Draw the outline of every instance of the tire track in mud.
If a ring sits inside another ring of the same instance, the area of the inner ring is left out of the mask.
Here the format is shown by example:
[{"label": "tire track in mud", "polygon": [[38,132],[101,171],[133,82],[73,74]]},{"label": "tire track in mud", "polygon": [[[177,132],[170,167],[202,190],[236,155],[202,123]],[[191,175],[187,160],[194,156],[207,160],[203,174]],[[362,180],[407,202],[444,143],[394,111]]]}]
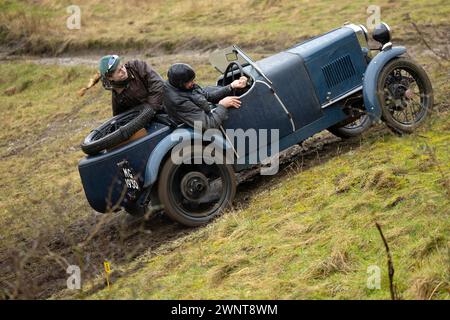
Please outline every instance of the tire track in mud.
[{"label": "tire track in mud", "polygon": [[[201,228],[189,228],[171,221],[161,212],[145,217],[132,217],[123,212],[102,215],[96,214],[72,224],[65,230],[61,230],[54,234],[44,234],[31,241],[24,239],[23,245],[0,252],[0,298],[25,299],[43,299],[48,298],[67,288],[66,282],[69,276],[66,272],[67,265],[76,265],[80,266],[83,284],[103,274],[103,262],[108,259],[115,270],[112,274],[111,281],[133,272],[140,264],[125,274],[120,271],[120,265],[131,262],[143,254],[151,254],[163,246],[179,240]],[[328,133],[323,132],[303,142],[302,146],[296,145],[280,153],[280,170],[275,176],[261,176],[259,167],[247,170],[238,174],[239,186],[234,204],[238,204],[240,208],[245,208],[248,201],[253,195],[282,181],[286,175],[298,172],[328,160],[341,153],[359,147],[361,140],[356,138],[344,141]],[[91,289],[82,291],[81,295],[89,295],[106,286],[97,280]],[[386,134],[388,130],[372,128],[368,134]]]},{"label": "tire track in mud", "polygon": [[[154,251],[162,245],[181,238],[196,230],[182,226],[173,222],[160,213],[155,214],[145,219],[132,219],[124,213],[115,213],[108,215],[93,215],[87,218],[74,222],[67,229],[52,233],[41,230],[40,235],[31,240],[23,238],[18,240],[15,248],[0,248],[0,298],[47,298],[66,288],[66,281],[69,276],[66,271],[67,266],[74,264],[80,266],[83,282],[94,278],[103,272],[103,262],[107,259],[114,266],[129,262],[145,252]],[[84,65],[93,66],[97,64],[97,56],[88,55],[79,57],[56,57],[52,58],[13,56],[7,59],[12,60],[18,59],[40,64],[54,64],[68,66]],[[204,63],[207,59],[207,53],[184,53],[150,58],[134,53],[126,54],[127,59],[144,58],[156,66],[177,61],[182,58],[193,63]],[[236,203],[242,204],[253,192],[258,192],[258,188],[265,180],[251,178],[258,174],[258,169],[247,171],[238,178],[239,181],[253,181],[249,183],[242,182],[238,190],[245,191],[237,194]]]}]

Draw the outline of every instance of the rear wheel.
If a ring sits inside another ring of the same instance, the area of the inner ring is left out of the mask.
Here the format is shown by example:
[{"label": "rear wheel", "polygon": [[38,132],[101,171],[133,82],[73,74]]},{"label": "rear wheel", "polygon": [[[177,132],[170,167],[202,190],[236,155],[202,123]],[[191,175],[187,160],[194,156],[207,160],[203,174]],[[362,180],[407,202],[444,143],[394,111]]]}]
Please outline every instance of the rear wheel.
[{"label": "rear wheel", "polygon": [[183,163],[179,164],[174,163],[170,157],[166,160],[161,171],[158,184],[158,195],[166,213],[170,218],[182,224],[189,226],[198,226],[207,223],[220,214],[232,204],[236,191],[236,180],[234,171],[231,165],[214,163],[210,164],[205,163],[205,159],[201,156],[191,152],[183,156]]},{"label": "rear wheel", "polygon": [[350,123],[346,125],[337,127],[335,126],[328,128],[328,131],[337,136],[344,139],[354,137],[360,135],[368,129],[369,129],[372,124],[372,122],[370,118],[367,114],[363,114],[361,117]]},{"label": "rear wheel", "polygon": [[378,82],[378,96],[382,110],[382,118],[391,129],[398,133],[412,133],[425,119],[433,105],[433,92],[431,83],[424,69],[412,60],[404,58],[398,58],[388,63],[384,68],[380,74]]}]

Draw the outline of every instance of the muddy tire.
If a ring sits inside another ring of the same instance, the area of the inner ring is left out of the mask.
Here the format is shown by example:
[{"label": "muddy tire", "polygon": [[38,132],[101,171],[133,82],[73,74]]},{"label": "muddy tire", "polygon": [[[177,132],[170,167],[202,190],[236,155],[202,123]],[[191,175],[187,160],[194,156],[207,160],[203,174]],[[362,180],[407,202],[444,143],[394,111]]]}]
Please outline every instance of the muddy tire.
[{"label": "muddy tire", "polygon": [[155,114],[155,111],[150,106],[142,105],[125,112],[110,119],[97,128],[91,131],[90,133],[81,144],[81,149],[88,155],[94,155],[99,153],[104,150],[111,148],[129,139],[131,136],[150,122]]},{"label": "muddy tire", "polygon": [[327,129],[331,133],[336,136],[345,139],[355,137],[360,135],[371,127],[372,123],[371,119],[368,115],[364,114],[360,118],[349,124],[342,126],[333,126]]},{"label": "muddy tire", "polygon": [[397,58],[388,63],[381,72],[378,80],[377,89],[378,98],[382,109],[382,119],[395,133],[412,133],[425,120],[433,105],[433,91],[431,83],[424,69],[412,60],[405,58]]},{"label": "muddy tire", "polygon": [[[234,171],[232,166],[227,164],[206,164],[202,155],[196,155],[191,151],[182,156],[183,163],[179,164],[175,164],[170,157],[164,162],[160,175],[158,183],[158,195],[166,214],[172,219],[184,225],[192,227],[202,225],[207,223],[219,215],[231,205],[236,192],[236,180]],[[191,164],[185,164],[187,159],[191,159]],[[195,164],[197,160],[200,164]]]}]

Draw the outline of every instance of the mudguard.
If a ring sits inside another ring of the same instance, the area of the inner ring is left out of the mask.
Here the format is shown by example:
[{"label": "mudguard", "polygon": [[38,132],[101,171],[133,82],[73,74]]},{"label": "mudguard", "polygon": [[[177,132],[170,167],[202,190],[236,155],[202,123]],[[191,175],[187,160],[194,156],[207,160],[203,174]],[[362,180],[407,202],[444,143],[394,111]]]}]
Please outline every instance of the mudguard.
[{"label": "mudguard", "polygon": [[370,62],[367,68],[364,76],[363,85],[363,92],[364,104],[367,111],[372,121],[380,120],[382,112],[380,103],[378,99],[377,93],[378,87],[377,89],[378,78],[381,71],[388,62],[397,57],[405,53],[407,48],[399,46],[386,49],[375,56]]},{"label": "mudguard", "polygon": [[229,149],[234,147],[225,139],[218,129],[216,133],[212,130],[205,131],[208,133],[202,134],[198,131],[191,128],[178,128],[169,135],[159,142],[152,152],[147,162],[145,173],[144,186],[142,187],[147,188],[156,182],[161,163],[165,157],[172,149],[176,145],[182,141],[196,139],[210,142],[214,147],[218,149],[220,148],[226,152]]}]

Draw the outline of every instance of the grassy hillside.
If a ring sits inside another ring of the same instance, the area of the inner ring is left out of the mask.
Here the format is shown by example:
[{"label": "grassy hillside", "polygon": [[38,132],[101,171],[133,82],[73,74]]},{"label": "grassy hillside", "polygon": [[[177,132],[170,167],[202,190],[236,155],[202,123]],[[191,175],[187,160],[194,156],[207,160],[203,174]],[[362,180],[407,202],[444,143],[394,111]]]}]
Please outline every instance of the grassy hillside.
[{"label": "grassy hillside", "polygon": [[[18,297],[44,297],[48,295],[46,289],[50,280],[55,281],[50,287],[61,289],[65,287],[65,269],[69,262],[79,264],[79,259],[92,259],[84,264],[95,274],[107,254],[116,255],[120,249],[102,244],[102,237],[110,237],[111,229],[102,233],[100,239],[87,240],[93,231],[104,222],[102,215],[97,217],[86,201],[77,169],[78,161],[85,156],[78,146],[89,132],[111,116],[110,95],[99,84],[81,98],[75,93],[85,85],[96,70],[91,67],[80,65],[75,67],[37,64],[29,60],[16,60],[0,63],[0,93],[2,118],[0,116],[0,172],[1,176],[0,193],[0,298],[7,296]],[[207,58],[193,54],[158,57],[146,60],[162,74],[176,61],[185,61],[192,64],[199,72],[199,83],[213,83],[217,75],[207,63]],[[134,246],[148,248],[144,241],[149,241],[147,237],[135,239]],[[114,230],[121,228],[121,223],[115,220],[106,225]],[[160,231],[177,227],[166,219]],[[141,229],[137,228],[132,233],[139,233]],[[90,248],[84,248],[87,241]]]},{"label": "grassy hillside", "polygon": [[[86,66],[68,67],[39,65],[25,61],[0,64],[0,73],[4,75],[0,81],[1,108],[0,154],[1,159],[0,168],[2,175],[0,211],[2,243],[11,245],[17,240],[13,235],[25,233],[39,233],[44,229],[35,226],[41,220],[45,226],[48,223],[63,220],[71,221],[78,216],[92,213],[84,198],[77,169],[77,162],[85,156],[78,146],[91,129],[99,125],[111,116],[110,92],[105,91],[100,84],[93,88],[82,99],[75,93],[88,83],[89,77],[95,73],[95,69]],[[216,72],[201,75],[202,70],[213,69],[206,65],[207,61],[199,62],[190,57],[186,57],[200,71],[199,82],[212,83],[217,76]],[[172,62],[175,62],[174,58],[161,63],[149,61],[162,75]]]},{"label": "grassy hillside", "polygon": [[[1,0],[0,5],[0,39],[19,52],[44,53],[56,53],[84,49],[140,49],[151,55],[157,52],[170,52],[188,49],[204,50],[237,42],[244,47],[272,50],[288,46],[297,41],[327,31],[348,21],[365,23],[368,16],[367,7],[375,3],[370,1],[359,1],[257,0],[242,0],[237,3],[231,0],[216,1],[210,0],[187,0],[182,2],[161,0],[143,1],[136,0],[120,1],[81,0],[76,2],[81,11],[81,30],[71,30],[66,27],[66,21],[70,14],[66,10],[72,1],[23,1]],[[419,1],[396,1],[383,0],[375,2],[381,7],[381,18],[391,24],[397,39],[411,40],[411,20],[421,26],[437,26],[448,25],[449,7],[445,0]]]},{"label": "grassy hillside", "polygon": [[[240,209],[230,212],[212,224],[177,242],[171,243],[159,251],[142,255],[136,262],[115,268],[128,276],[119,278],[111,287],[88,298],[206,299],[390,299],[384,246],[373,221],[378,221],[382,226],[393,255],[395,270],[395,282],[403,299],[450,299],[448,250],[450,223],[449,199],[450,191],[448,176],[450,165],[448,147],[450,140],[448,114],[443,118],[432,122],[429,130],[413,136],[399,137],[384,133],[368,135],[356,148],[339,150],[323,159],[310,162],[310,167],[302,168],[301,158],[294,162],[277,177],[265,182],[265,186]],[[372,264],[382,268],[381,290],[370,290],[366,288],[368,269]]]},{"label": "grassy hillside", "polygon": [[[132,298],[389,298],[385,251],[373,221],[381,223],[391,248],[396,272],[395,279],[402,298],[449,299],[449,154],[450,84],[448,80],[449,61],[438,57],[425,46],[406,18],[406,12],[420,26],[426,40],[438,54],[448,53],[448,37],[438,36],[450,28],[447,18],[450,6],[443,1],[402,1],[398,2],[380,1],[383,19],[393,26],[394,34],[400,42],[407,43],[410,55],[424,66],[431,78],[435,92],[435,109],[430,119],[422,129],[411,136],[397,137],[379,125],[359,139],[346,142],[337,140],[305,157],[299,156],[276,176],[244,183],[238,191],[236,208],[202,229],[186,229],[158,215],[136,225],[128,224],[124,215],[96,216],[85,200],[76,164],[84,156],[78,146],[87,133],[110,116],[110,94],[97,86],[81,98],[75,94],[85,84],[96,69],[88,65],[46,65],[22,58],[0,61],[0,160],[0,298],[94,297]],[[367,2],[348,1],[338,4],[325,1],[241,1],[248,11],[227,7],[232,1],[204,2],[184,1],[181,7],[177,1],[121,2],[79,1],[83,13],[81,30],[71,31],[65,28],[67,1],[0,1],[0,39],[3,45],[30,53],[52,53],[91,48],[139,49],[139,53],[163,75],[170,64],[179,61],[190,63],[197,69],[200,83],[212,83],[217,75],[207,63],[207,55],[198,52],[234,42],[245,45],[256,59],[290,45],[301,38],[329,30],[348,20],[365,23]],[[82,265],[84,289],[81,293],[65,291],[67,264]],[[367,268],[370,264],[380,266],[383,278],[381,290],[366,290]],[[111,290],[103,290],[102,264],[105,259],[112,261],[113,277]],[[174,51],[178,54],[158,54]]]}]

